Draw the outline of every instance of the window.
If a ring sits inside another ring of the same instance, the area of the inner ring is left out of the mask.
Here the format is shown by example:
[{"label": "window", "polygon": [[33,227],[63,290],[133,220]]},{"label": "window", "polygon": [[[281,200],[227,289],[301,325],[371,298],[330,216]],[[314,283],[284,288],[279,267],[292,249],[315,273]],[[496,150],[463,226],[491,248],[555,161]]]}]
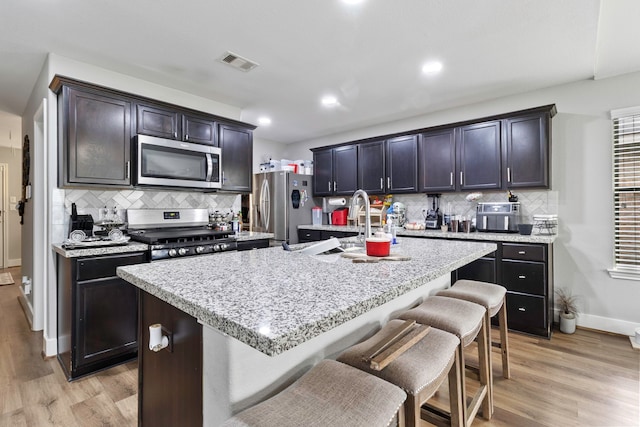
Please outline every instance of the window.
[{"label": "window", "polygon": [[613,123],[613,185],[614,207],[614,268],[609,270],[611,277],[636,280],[640,280],[640,107],[611,111]]}]

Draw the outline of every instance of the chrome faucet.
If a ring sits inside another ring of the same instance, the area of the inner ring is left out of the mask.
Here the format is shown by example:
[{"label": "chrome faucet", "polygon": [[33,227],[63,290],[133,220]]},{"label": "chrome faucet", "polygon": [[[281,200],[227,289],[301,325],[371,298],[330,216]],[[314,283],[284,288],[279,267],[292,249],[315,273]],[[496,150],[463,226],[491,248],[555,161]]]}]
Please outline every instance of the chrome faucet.
[{"label": "chrome faucet", "polygon": [[354,192],[352,197],[350,209],[352,215],[356,215],[356,218],[358,218],[358,213],[356,210],[356,202],[359,196],[364,200],[365,206],[365,240],[371,236],[371,229],[370,206],[370,202],[367,194],[363,189],[359,189]]}]

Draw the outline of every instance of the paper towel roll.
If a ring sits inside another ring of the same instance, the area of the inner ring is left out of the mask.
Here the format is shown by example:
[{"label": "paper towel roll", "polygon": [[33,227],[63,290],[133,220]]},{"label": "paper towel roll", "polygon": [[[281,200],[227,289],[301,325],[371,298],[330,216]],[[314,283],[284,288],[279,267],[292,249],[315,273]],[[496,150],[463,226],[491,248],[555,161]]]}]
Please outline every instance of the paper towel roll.
[{"label": "paper towel roll", "polygon": [[344,198],[330,198],[328,202],[330,206],[345,206],[346,204],[346,199]]}]

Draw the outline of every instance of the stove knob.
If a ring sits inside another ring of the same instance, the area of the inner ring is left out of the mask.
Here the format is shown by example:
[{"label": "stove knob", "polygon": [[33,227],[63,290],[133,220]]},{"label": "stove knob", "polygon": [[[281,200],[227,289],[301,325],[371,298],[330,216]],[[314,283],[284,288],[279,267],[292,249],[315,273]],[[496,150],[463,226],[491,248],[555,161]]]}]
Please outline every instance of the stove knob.
[{"label": "stove knob", "polygon": [[177,253],[176,249],[169,249],[168,253],[170,257],[174,257],[178,254]]},{"label": "stove knob", "polygon": [[188,253],[188,249],[184,248],[179,248],[178,250],[178,254],[181,256],[183,256],[187,254]]},{"label": "stove knob", "polygon": [[199,254],[203,253],[205,251],[205,247],[201,246],[197,246],[195,249],[195,252]]},{"label": "stove knob", "polygon": [[220,244],[214,244],[213,246],[213,250],[216,251],[220,251],[221,249]]},{"label": "stove knob", "polygon": [[221,243],[220,246],[221,250],[226,250],[228,248],[228,244],[224,243]]}]

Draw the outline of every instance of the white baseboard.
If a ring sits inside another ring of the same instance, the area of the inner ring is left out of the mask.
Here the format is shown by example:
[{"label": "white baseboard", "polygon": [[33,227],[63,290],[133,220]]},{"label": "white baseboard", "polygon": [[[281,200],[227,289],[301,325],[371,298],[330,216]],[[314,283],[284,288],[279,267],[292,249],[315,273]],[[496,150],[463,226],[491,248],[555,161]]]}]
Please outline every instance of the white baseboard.
[{"label": "white baseboard", "polygon": [[26,318],[29,324],[30,329],[34,328],[33,327],[33,313],[32,308],[29,302],[24,295],[22,287],[20,287],[21,294],[18,296],[18,300],[22,308]]},{"label": "white baseboard", "polygon": [[57,354],[57,339],[55,338],[49,338],[44,336],[44,333],[43,336],[43,348],[44,356],[47,357],[55,357]]},{"label": "white baseboard", "polygon": [[[635,329],[640,327],[640,323],[636,323],[623,320],[604,317],[586,314],[579,314],[575,325],[587,328],[617,334],[631,336],[635,336]],[[558,323],[558,311],[556,310],[554,314],[554,321]]]},{"label": "white baseboard", "polygon": [[14,267],[21,266],[21,258],[17,258],[19,259],[8,259],[7,262],[7,268],[10,267]]}]

